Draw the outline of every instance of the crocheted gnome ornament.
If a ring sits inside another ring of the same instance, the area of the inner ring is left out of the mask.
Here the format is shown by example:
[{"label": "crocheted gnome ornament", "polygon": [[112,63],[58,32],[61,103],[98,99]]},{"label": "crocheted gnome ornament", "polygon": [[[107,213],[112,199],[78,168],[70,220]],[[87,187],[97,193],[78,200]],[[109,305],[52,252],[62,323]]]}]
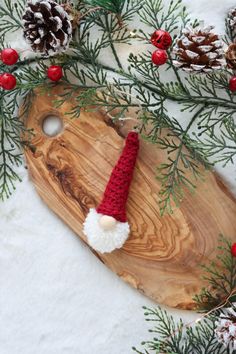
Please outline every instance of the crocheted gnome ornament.
[{"label": "crocheted gnome ornament", "polygon": [[125,146],[117,163],[113,170],[106,188],[101,204],[95,209],[94,208],[90,209],[84,224],[84,233],[87,237],[89,245],[94,249],[102,253],[111,252],[117,248],[121,248],[129,236],[130,228],[126,218],[126,209],[125,209],[129,191],[139,147],[139,140],[137,132],[131,132],[127,135]]}]

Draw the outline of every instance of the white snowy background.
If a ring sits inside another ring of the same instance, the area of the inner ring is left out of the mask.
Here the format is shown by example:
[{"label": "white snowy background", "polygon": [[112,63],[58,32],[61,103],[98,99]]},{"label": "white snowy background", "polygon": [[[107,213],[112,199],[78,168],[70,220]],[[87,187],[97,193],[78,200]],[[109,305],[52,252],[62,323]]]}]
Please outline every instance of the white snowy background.
[{"label": "white snowy background", "polygon": [[[155,304],[124,283],[115,275],[99,262],[71,230],[60,221],[41,201],[28,177],[27,171],[23,166],[20,171],[23,182],[18,184],[17,189],[11,198],[6,202],[0,205],[0,354],[132,354],[131,346],[138,345],[144,339],[148,338],[148,325],[144,320],[142,305],[155,306]],[[232,6],[236,6],[236,0],[200,0],[196,1],[184,0],[193,16],[205,20],[205,24],[214,24],[218,33],[224,33],[224,22],[225,14]],[[193,313],[173,310],[168,309],[177,319],[180,315],[187,321],[193,320],[197,315]],[[235,167],[231,167],[223,172],[235,190]],[[24,48],[24,44],[20,35],[12,37],[12,47],[18,49]]]}]

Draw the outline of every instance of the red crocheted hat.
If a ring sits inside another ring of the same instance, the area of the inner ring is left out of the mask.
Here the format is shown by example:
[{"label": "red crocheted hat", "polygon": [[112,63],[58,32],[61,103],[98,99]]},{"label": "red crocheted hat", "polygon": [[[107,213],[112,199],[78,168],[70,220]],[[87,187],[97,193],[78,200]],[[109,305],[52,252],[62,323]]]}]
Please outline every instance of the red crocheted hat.
[{"label": "red crocheted hat", "polygon": [[108,183],[106,187],[102,202],[96,209],[98,213],[114,217],[118,221],[123,222],[127,222],[126,215],[126,204],[129,192],[129,189],[132,178],[139,147],[139,140],[137,132],[130,132],[127,137],[125,146],[119,159],[116,165],[113,170]]}]

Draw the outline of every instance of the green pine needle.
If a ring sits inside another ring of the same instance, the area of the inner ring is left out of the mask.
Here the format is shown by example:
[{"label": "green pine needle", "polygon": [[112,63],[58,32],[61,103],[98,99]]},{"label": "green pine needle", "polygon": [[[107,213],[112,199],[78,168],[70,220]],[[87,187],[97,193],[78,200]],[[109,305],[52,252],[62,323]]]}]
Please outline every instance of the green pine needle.
[{"label": "green pine needle", "polygon": [[216,259],[209,264],[201,266],[205,274],[204,274],[203,278],[209,286],[207,288],[203,288],[199,294],[194,297],[198,310],[203,311],[208,311],[226,301],[228,298],[230,303],[236,297],[236,258],[232,256],[231,252],[231,248],[232,242],[224,237],[223,235],[220,235],[219,242],[218,251]]},{"label": "green pine needle", "polygon": [[[199,309],[207,311],[212,310],[212,313],[207,313],[205,317],[193,324],[185,326],[181,319],[177,322],[174,321],[172,316],[160,307],[156,309],[152,309],[144,307],[146,321],[156,325],[148,331],[156,336],[153,339],[142,342],[144,351],[133,348],[136,353],[143,354],[226,354],[230,353],[229,348],[227,348],[221,343],[219,343],[215,335],[216,321],[223,308],[214,310],[220,304],[222,304],[222,300],[228,298],[230,294],[236,290],[236,258],[231,255],[231,241],[221,235],[219,241],[218,254],[215,260],[208,265],[202,265],[205,272],[204,279],[208,281],[209,289],[203,289],[200,295],[196,295],[194,299]],[[230,306],[230,303],[225,302],[223,307]],[[234,301],[235,295],[228,300]],[[236,354],[234,350],[231,354]]]},{"label": "green pine needle", "polygon": [[107,11],[118,15],[121,14],[122,11],[124,7],[125,1],[126,0],[86,0],[86,3],[90,4],[91,6],[98,7]]},{"label": "green pine needle", "polygon": [[[165,151],[167,157],[157,169],[157,177],[161,184],[159,203],[161,213],[170,212],[183,201],[186,188],[194,191],[197,186],[197,179],[201,177],[201,163],[207,168],[219,163],[223,166],[234,163],[236,156],[236,96],[229,91],[228,82],[233,73],[228,70],[215,71],[211,74],[181,76],[180,71],[174,66],[172,48],[168,51],[168,64],[162,68],[153,65],[148,45],[137,54],[132,53],[132,45],[139,40],[142,44],[150,44],[150,36],[155,29],[162,28],[170,32],[174,43],[183,28],[190,25],[197,26],[198,21],[191,18],[181,0],[171,0],[167,3],[162,0],[83,0],[74,2],[75,8],[84,16],[74,33],[70,54],[57,55],[50,60],[52,64],[59,63],[64,67],[64,82],[69,86],[55,104],[60,105],[75,94],[78,88],[83,89],[71,112],[67,112],[73,117],[79,117],[80,109],[89,104],[104,108],[114,120],[122,119],[134,111],[139,120],[140,132],[143,138]],[[0,74],[5,71],[18,72],[18,86],[15,91],[6,95],[0,92],[0,102],[5,105],[7,97],[13,109],[17,109],[17,101],[14,97],[20,97],[45,82],[45,65],[49,65],[45,58],[40,59],[41,67],[35,70],[36,58],[21,61],[11,68],[0,65]],[[22,24],[21,17],[25,7],[25,1],[3,0],[0,6],[0,48],[10,45],[5,40],[5,34],[21,29]],[[181,119],[177,120],[170,112],[170,102],[177,104],[176,111],[184,112],[188,119],[186,127],[182,126]],[[130,53],[128,66],[123,64],[118,49],[121,44]],[[147,30],[135,29],[133,24],[139,21],[145,24]],[[105,60],[109,54],[112,64],[108,66]],[[171,80],[165,75],[165,71],[171,74]],[[3,181],[6,172],[3,168]],[[169,134],[163,134],[168,128]],[[225,38],[229,42],[231,38]],[[59,1],[64,4],[65,0]],[[8,149],[6,144],[4,150]]]}]

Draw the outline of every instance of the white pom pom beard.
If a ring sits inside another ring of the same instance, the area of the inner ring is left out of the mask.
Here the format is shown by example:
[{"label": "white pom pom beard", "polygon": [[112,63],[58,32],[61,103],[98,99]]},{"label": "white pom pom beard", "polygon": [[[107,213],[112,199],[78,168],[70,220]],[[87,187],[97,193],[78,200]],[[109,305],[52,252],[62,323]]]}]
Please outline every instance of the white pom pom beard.
[{"label": "white pom pom beard", "polygon": [[89,244],[92,248],[101,253],[111,252],[116,249],[121,248],[127,239],[129,235],[130,229],[128,222],[121,222],[117,221],[115,227],[110,230],[104,230],[101,226],[99,222],[100,218],[101,218],[102,214],[97,213],[96,209],[92,208],[89,212],[84,223],[84,233],[86,236]]}]

